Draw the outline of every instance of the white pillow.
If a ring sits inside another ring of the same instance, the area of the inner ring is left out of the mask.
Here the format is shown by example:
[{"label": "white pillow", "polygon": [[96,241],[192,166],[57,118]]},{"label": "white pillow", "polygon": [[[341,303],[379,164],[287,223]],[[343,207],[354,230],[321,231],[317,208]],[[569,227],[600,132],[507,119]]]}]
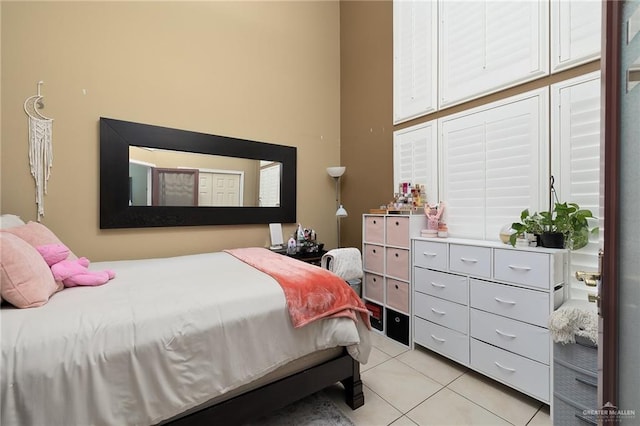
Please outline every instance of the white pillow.
[{"label": "white pillow", "polygon": [[20,226],[25,225],[25,223],[19,216],[11,214],[2,214],[0,217],[0,229],[5,229],[12,228]]}]

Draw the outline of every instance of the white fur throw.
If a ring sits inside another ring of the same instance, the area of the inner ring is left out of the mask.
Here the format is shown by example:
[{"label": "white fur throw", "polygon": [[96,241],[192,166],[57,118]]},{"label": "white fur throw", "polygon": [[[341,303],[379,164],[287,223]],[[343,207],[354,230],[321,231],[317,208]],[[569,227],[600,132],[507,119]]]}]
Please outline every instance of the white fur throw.
[{"label": "white fur throw", "polygon": [[561,343],[575,343],[575,336],[580,336],[589,339],[592,343],[597,344],[598,338],[598,319],[595,304],[585,301],[573,299],[568,299],[564,304],[550,315],[548,323],[549,330],[554,342]]},{"label": "white fur throw", "polygon": [[331,271],[346,281],[363,277],[362,260],[360,252],[357,248],[340,248],[330,250],[321,257],[321,265],[322,267]]}]

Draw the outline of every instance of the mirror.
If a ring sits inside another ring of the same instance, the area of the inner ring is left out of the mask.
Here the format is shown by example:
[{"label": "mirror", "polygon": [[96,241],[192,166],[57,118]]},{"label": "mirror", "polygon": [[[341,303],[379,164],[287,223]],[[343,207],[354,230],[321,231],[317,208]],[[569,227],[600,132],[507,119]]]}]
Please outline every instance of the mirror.
[{"label": "mirror", "polygon": [[129,146],[129,206],[157,206],[162,205],[212,207],[226,206],[247,207],[277,207],[280,203],[279,195],[281,162],[231,157],[134,146]]},{"label": "mirror", "polygon": [[101,229],[166,226],[183,226],[229,224],[290,223],[295,222],[296,210],[296,148],[279,145],[104,118],[100,118],[100,225]]}]

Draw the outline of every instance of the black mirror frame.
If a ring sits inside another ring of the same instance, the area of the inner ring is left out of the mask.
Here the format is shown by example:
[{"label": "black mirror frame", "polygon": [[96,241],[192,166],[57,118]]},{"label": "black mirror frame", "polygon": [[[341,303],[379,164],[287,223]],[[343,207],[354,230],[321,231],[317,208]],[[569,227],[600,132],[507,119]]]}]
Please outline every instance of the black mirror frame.
[{"label": "black mirror frame", "polygon": [[[137,123],[101,117],[100,122],[100,229],[217,225],[257,224],[276,223],[296,223],[296,176],[297,148],[279,145]],[[132,145],[145,147],[263,160],[282,162],[281,172],[280,207],[207,207],[185,206],[129,206],[129,149]]]}]

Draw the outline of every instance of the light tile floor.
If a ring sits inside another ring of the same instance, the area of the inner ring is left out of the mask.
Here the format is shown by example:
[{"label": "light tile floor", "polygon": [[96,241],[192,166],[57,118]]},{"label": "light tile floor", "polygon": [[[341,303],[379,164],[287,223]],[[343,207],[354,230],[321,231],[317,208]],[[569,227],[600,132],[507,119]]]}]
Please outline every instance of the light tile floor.
[{"label": "light tile floor", "polygon": [[372,333],[373,347],[369,362],[361,367],[361,375],[364,385],[365,405],[354,411],[345,404],[343,389],[338,383],[324,391],[357,426],[492,425],[502,425],[533,426],[550,425],[549,407],[540,402],[425,349],[419,348],[411,350],[377,333]]}]

